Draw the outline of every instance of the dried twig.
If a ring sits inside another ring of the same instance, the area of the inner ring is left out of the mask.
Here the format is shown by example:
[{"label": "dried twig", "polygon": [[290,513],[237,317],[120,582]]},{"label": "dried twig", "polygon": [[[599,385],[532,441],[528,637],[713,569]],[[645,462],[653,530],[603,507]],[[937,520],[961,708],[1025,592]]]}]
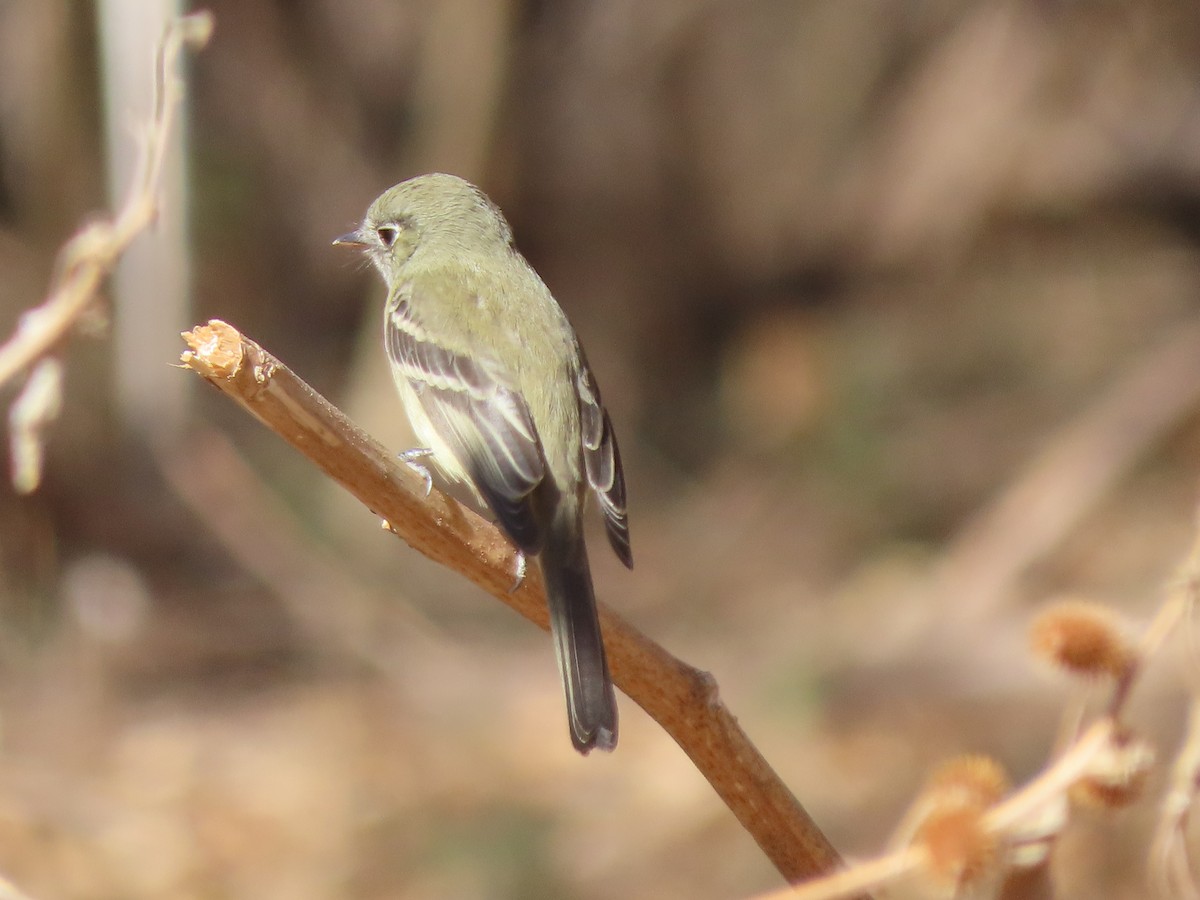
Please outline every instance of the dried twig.
[{"label": "dried twig", "polygon": [[[1107,759],[1129,747],[1129,735],[1122,722],[1137,677],[1195,605],[1200,594],[1200,530],[1189,553],[1167,591],[1167,595],[1130,655],[1131,662],[1123,674],[1114,681],[1109,701],[1102,715],[1085,728],[1041,773],[1022,788],[983,812],[978,821],[984,833],[997,839],[1025,845],[1050,842],[1065,823],[1067,793],[1079,780],[1104,769]],[[1164,896],[1194,896],[1195,886],[1188,871],[1186,852],[1181,844],[1181,834],[1200,779],[1200,724],[1193,715],[1193,730],[1176,765],[1175,789],[1165,805],[1158,841],[1158,879],[1176,892]],[[850,868],[800,885],[760,896],[757,900],[833,900],[884,887],[905,877],[928,871],[932,862],[929,847],[918,842]],[[1023,877],[1023,869],[1013,869],[1004,877],[1015,880]]]},{"label": "dried twig", "polygon": [[61,362],[57,357],[47,356],[36,363],[19,395],[10,408],[9,415],[10,441],[10,477],[17,492],[23,494],[31,493],[40,485],[44,455],[44,433],[59,416],[61,408],[63,371]]},{"label": "dried twig", "polygon": [[[1036,814],[1041,808],[1059,798],[1083,774],[1112,738],[1113,723],[1107,719],[1096,723],[1057,760],[1026,787],[992,809],[982,819],[984,826],[991,834],[1001,834],[1019,825],[1024,817]],[[926,845],[914,843],[875,859],[862,862],[848,869],[795,886],[759,896],[756,900],[836,900],[883,888],[904,878],[926,871],[930,865],[930,854]]]},{"label": "dried twig", "polygon": [[[384,519],[390,529],[420,552],[456,571],[545,630],[548,626],[542,579],[535,566],[516,591],[512,591],[515,550],[495,527],[436,490],[426,498],[422,481],[269,353],[226,323],[214,320],[183,335],[190,348],[181,360],[243,406]],[[599,613],[615,683],[659,723],[683,749],[789,882],[828,872],[838,864],[838,854],[747,737],[721,701],[713,678],[675,658],[603,605]]]},{"label": "dried twig", "polygon": [[[15,331],[0,348],[0,389],[45,357],[54,354],[85,313],[92,307],[102,284],[131,242],[154,222],[158,207],[158,185],[168,142],[183,95],[182,82],[173,74],[184,46],[199,50],[207,41],[214,25],[210,13],[197,12],[172,22],[157,49],[154,109],[140,136],[139,166],[122,205],[113,218],[95,221],[83,227],[61,249],[54,283],[43,303],[23,314]],[[42,411],[26,408],[22,415],[44,427],[53,408],[48,403]],[[32,449],[27,442],[31,432],[21,435],[26,460]],[[38,470],[37,462],[24,468],[26,479]],[[31,490],[37,485],[26,480],[18,485],[21,490]]]}]

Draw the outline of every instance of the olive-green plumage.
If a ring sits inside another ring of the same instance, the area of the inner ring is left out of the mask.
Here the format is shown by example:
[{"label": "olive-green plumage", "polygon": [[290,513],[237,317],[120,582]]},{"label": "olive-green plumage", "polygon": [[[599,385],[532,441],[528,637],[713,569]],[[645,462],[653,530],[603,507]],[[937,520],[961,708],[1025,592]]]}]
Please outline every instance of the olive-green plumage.
[{"label": "olive-green plumage", "polygon": [[614,748],[617,737],[617,712],[598,622],[581,520],[586,493],[590,487],[599,501],[612,547],[625,564],[632,566],[622,470],[615,436],[575,333],[544,283],[512,244],[512,233],[502,214],[475,186],[453,175],[433,174],[410,179],[388,190],[373,202],[360,228],[337,241],[362,246],[386,282],[385,344],[397,388],[418,439],[430,450],[434,466],[447,478],[466,485],[492,512],[521,552],[538,557],[546,583],[552,634],[567,699],[572,741],[579,751]]}]

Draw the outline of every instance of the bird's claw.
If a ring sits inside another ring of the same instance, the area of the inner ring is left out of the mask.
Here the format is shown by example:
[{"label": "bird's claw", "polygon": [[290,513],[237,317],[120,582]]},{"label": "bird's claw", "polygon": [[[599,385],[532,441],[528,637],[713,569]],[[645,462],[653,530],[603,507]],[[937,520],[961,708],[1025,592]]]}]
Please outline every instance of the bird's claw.
[{"label": "bird's claw", "polygon": [[423,479],[426,497],[430,496],[432,489],[432,476],[427,466],[421,464],[418,460],[427,459],[433,455],[433,450],[429,448],[415,448],[400,452],[399,457],[409,468]]},{"label": "bird's claw", "polygon": [[516,562],[514,580],[508,591],[510,594],[515,592],[520,588],[524,581],[526,575],[527,563],[527,558],[523,551],[517,549]]}]

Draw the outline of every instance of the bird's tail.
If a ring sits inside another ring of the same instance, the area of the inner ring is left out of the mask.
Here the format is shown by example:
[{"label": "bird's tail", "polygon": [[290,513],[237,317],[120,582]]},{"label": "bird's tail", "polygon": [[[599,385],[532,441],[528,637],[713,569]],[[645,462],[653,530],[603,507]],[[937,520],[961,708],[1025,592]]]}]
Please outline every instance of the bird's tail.
[{"label": "bird's tail", "polygon": [[565,690],[572,741],[578,751],[585,754],[595,747],[610,752],[617,743],[617,709],[603,645],[584,539],[579,523],[560,519],[548,532],[540,557],[547,593],[551,632],[560,673]]}]

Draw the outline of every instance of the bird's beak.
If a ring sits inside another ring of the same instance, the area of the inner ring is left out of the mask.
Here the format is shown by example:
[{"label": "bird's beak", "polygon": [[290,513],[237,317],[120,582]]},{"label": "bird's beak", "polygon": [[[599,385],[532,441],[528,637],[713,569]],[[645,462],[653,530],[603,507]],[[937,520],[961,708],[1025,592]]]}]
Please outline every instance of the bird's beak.
[{"label": "bird's beak", "polygon": [[340,236],[334,239],[332,243],[334,245],[364,246],[366,242],[361,237],[358,230]]}]

